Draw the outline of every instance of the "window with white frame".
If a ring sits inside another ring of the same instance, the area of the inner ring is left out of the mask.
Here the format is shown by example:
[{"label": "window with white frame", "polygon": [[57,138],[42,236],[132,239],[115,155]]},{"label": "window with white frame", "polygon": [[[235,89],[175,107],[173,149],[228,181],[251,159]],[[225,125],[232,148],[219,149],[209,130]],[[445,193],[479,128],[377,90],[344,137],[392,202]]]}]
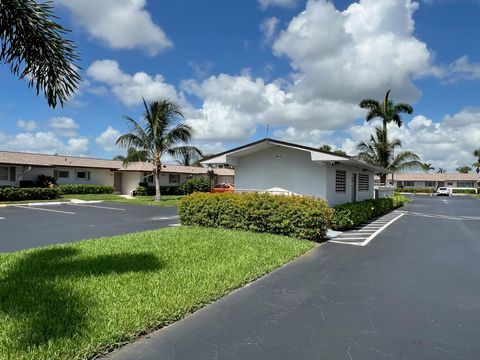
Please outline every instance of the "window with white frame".
[{"label": "window with white frame", "polygon": [[78,180],[89,181],[91,176],[90,173],[90,171],[85,171],[81,170],[83,171],[77,171],[76,176],[76,177]]},{"label": "window with white frame", "polygon": [[180,183],[180,175],[178,174],[169,174],[169,183],[177,184]]},{"label": "window with white frame", "polygon": [[335,181],[335,192],[338,193],[345,193],[346,191],[346,171],[342,170],[336,170]]},{"label": "window with white frame", "polygon": [[369,180],[370,178],[368,174],[359,174],[358,177],[358,191],[369,191],[370,183],[369,185]]},{"label": "window with white frame", "polygon": [[425,181],[425,186],[426,188],[431,187],[435,187],[435,182],[433,181]]},{"label": "window with white frame", "polygon": [[154,177],[153,173],[144,172],[143,174],[143,178],[145,182],[152,183],[154,182]]},{"label": "window with white frame", "polygon": [[8,178],[9,172],[9,168],[7,167],[2,167],[4,166],[0,167],[0,180],[7,181],[9,180],[9,176]]},{"label": "window with white frame", "polygon": [[405,181],[404,184],[405,187],[414,187],[414,182],[412,181]]}]

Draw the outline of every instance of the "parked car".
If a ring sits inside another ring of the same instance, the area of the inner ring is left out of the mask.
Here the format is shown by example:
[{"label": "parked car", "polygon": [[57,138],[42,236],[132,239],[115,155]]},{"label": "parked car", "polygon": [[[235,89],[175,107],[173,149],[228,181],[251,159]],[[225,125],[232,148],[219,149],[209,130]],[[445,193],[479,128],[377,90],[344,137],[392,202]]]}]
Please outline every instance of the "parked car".
[{"label": "parked car", "polygon": [[217,184],[211,189],[211,193],[218,193],[229,192],[233,192],[234,190],[235,189],[233,184],[221,183],[223,184]]},{"label": "parked car", "polygon": [[437,190],[437,196],[450,196],[450,192],[448,188],[444,187],[439,187]]}]

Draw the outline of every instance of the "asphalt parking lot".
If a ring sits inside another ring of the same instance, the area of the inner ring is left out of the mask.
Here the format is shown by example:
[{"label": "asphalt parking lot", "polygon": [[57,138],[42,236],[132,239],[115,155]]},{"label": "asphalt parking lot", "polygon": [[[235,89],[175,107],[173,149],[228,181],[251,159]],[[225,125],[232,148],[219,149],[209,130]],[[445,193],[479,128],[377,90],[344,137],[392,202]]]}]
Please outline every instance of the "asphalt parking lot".
[{"label": "asphalt parking lot", "polygon": [[403,208],[404,215],[385,229],[366,246],[353,246],[349,244],[325,243],[304,256],[257,281],[196,312],[190,316],[110,355],[109,360],[149,360],[272,359],[279,360],[304,359],[344,359],[348,360],[405,359],[411,360],[480,359],[480,200],[467,197],[446,198],[417,196],[414,201]]},{"label": "asphalt parking lot", "polygon": [[0,208],[0,252],[10,252],[30,248],[54,244],[77,241],[81,240],[161,228],[171,226],[178,223],[177,207],[138,206],[116,203],[101,202],[103,203],[79,204],[69,204],[54,205],[42,204],[38,206],[20,206]]}]

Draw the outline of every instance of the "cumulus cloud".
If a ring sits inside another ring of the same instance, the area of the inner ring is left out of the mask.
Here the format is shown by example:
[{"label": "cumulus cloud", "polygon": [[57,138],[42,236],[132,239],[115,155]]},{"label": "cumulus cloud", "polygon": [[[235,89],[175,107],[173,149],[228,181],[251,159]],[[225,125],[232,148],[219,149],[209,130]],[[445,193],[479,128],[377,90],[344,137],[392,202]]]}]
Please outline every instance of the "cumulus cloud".
[{"label": "cumulus cloud", "polygon": [[122,71],[117,61],[111,60],[99,60],[92,63],[87,70],[87,75],[93,80],[108,85],[113,94],[122,101],[125,105],[130,106],[140,104],[143,97],[148,100],[160,98],[170,98],[182,104],[186,102],[182,94],[178,93],[173,85],[166,83],[164,77],[159,74],[151,76],[144,72],[138,72],[132,75],[127,74]]},{"label": "cumulus cloud", "polygon": [[258,0],[259,3],[261,8],[265,10],[269,7],[276,6],[286,8],[292,8],[296,6],[299,2],[301,0]]},{"label": "cumulus cloud", "polygon": [[111,126],[107,126],[109,127],[99,135],[95,140],[96,143],[100,146],[106,151],[119,151],[121,148],[115,144],[117,140],[120,136],[120,131],[119,131]]},{"label": "cumulus cloud", "polygon": [[27,131],[31,131],[35,130],[37,126],[35,121],[28,121],[21,119],[20,118],[17,122],[17,127],[18,127]]},{"label": "cumulus cloud", "polygon": [[[478,139],[480,139],[480,108],[467,108],[454,115],[447,115],[440,121],[436,122],[422,115],[416,116],[409,122],[400,128],[393,125],[389,127],[389,135],[402,141],[403,149],[413,151],[419,155],[422,161],[432,163],[435,168],[441,167],[453,171],[457,166],[471,165],[475,160],[472,154],[478,146]],[[350,136],[343,141],[342,147],[353,155],[356,151],[355,146],[360,141],[368,141],[376,123],[353,126],[347,132]]]},{"label": "cumulus cloud", "polygon": [[260,30],[262,31],[264,40],[265,42],[269,42],[273,39],[277,32],[278,26],[280,22],[281,21],[277,18],[275,17],[271,17],[266,19],[262,22],[260,26]]},{"label": "cumulus cloud", "polygon": [[46,132],[31,132],[19,133],[15,135],[7,135],[0,133],[0,140],[2,143],[2,149],[14,151],[55,154],[78,155],[85,155],[88,151],[89,140],[84,137],[78,137],[70,138],[65,142],[61,139],[53,132],[48,131]]},{"label": "cumulus cloud", "polygon": [[75,121],[75,120],[69,117],[57,117],[51,118],[48,122],[48,126],[53,129],[54,133],[62,136],[73,137],[77,135],[77,130],[79,126]]},{"label": "cumulus cloud", "polygon": [[131,49],[138,48],[144,50],[150,55],[154,55],[163,50],[171,47],[172,43],[163,30],[153,22],[151,16],[145,8],[147,0],[54,0],[57,4],[65,6],[72,14],[73,22],[86,29],[92,38],[100,40],[108,46],[115,49]]}]

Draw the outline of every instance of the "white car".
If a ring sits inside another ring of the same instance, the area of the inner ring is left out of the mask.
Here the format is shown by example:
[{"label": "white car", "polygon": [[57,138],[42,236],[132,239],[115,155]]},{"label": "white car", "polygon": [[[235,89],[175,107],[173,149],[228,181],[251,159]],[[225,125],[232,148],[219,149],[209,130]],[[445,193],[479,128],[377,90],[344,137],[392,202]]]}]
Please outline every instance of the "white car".
[{"label": "white car", "polygon": [[437,196],[450,196],[450,192],[448,188],[444,187],[439,187],[437,190]]}]

